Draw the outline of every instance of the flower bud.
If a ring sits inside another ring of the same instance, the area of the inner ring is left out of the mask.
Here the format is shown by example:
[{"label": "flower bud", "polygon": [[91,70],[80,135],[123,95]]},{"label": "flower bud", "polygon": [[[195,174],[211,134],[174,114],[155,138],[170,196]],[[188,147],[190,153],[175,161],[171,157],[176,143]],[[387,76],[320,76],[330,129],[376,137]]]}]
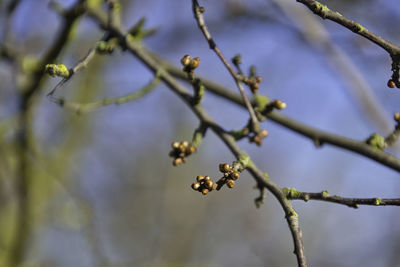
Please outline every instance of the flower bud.
[{"label": "flower bud", "polygon": [[193,190],[198,190],[200,188],[201,184],[198,182],[196,182],[191,185],[191,186]]},{"label": "flower bud", "polygon": [[190,55],[186,55],[182,57],[181,62],[181,63],[184,67],[189,66],[189,65],[191,61],[191,57]]},{"label": "flower bud", "polygon": [[214,183],[210,180],[207,180],[205,183],[206,187],[211,190],[212,190],[213,186]]},{"label": "flower bud", "polygon": [[238,171],[235,171],[231,173],[230,176],[233,180],[237,180],[238,179],[240,175]]},{"label": "flower bud", "polygon": [[233,180],[229,179],[226,183],[229,188],[233,188],[235,186],[235,182]]},{"label": "flower bud", "polygon": [[394,113],[394,120],[398,122],[400,122],[400,113],[399,112],[395,112],[397,113]]},{"label": "flower bud", "polygon": [[171,147],[174,149],[178,149],[180,145],[180,143],[175,141],[176,142],[172,142],[171,145]]},{"label": "flower bud", "polygon": [[275,107],[280,110],[283,109],[285,109],[287,105],[286,104],[286,103],[280,100],[276,100],[275,103]]},{"label": "flower bud", "polygon": [[179,157],[177,158],[173,161],[173,165],[176,166],[177,166],[183,163],[183,162],[182,158]]},{"label": "flower bud", "polygon": [[194,69],[198,67],[200,62],[200,58],[199,57],[195,57],[197,58],[192,58],[194,59],[190,60],[189,67],[192,69]]},{"label": "flower bud", "polygon": [[206,177],[202,176],[197,176],[196,179],[199,183],[201,181]]},{"label": "flower bud", "polygon": [[395,82],[391,79],[390,79],[387,84],[388,87],[390,88],[394,88],[396,86]]},{"label": "flower bud", "polygon": [[203,195],[207,195],[209,193],[209,189],[205,188],[203,189],[201,190],[203,191],[201,191]]}]

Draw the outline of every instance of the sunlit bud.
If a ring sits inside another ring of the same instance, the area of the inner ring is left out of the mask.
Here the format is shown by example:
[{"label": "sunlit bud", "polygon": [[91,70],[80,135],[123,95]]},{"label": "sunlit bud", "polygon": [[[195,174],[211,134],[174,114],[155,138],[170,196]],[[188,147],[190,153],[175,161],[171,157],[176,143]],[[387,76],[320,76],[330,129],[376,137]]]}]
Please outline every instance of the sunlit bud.
[{"label": "sunlit bud", "polygon": [[394,113],[394,120],[398,122],[400,121],[400,113],[399,112],[395,112],[397,113]]},{"label": "sunlit bud", "polygon": [[182,140],[181,145],[185,147],[185,148],[189,146],[189,142],[187,141],[183,141]]},{"label": "sunlit bud", "polygon": [[213,186],[214,183],[210,180],[207,180],[205,183],[206,187],[211,190],[212,190]]},{"label": "sunlit bud", "polygon": [[178,149],[180,145],[180,143],[175,141],[176,142],[172,142],[171,147],[174,149]]},{"label": "sunlit bud", "polygon": [[229,164],[225,163],[223,166],[223,172],[228,172],[232,170],[232,168]]},{"label": "sunlit bud", "polygon": [[395,82],[391,79],[390,79],[387,84],[388,87],[390,88],[394,88],[396,86]]},{"label": "sunlit bud", "polygon": [[264,138],[268,136],[268,131],[264,129],[260,131],[259,134],[260,137]]},{"label": "sunlit bud", "polygon": [[287,105],[286,104],[286,103],[280,100],[276,100],[275,103],[275,107],[280,110],[283,109],[285,109]]},{"label": "sunlit bud", "polygon": [[173,165],[176,166],[177,166],[183,163],[183,162],[182,158],[177,158],[173,161]]},{"label": "sunlit bud", "polygon": [[196,180],[199,182],[205,178],[204,176],[198,176],[197,175]]},{"label": "sunlit bud", "polygon": [[208,194],[209,190],[210,189],[205,188],[203,189],[201,190],[203,191],[201,191],[203,195],[204,195]]},{"label": "sunlit bud", "polygon": [[211,180],[209,176],[206,176],[203,178],[207,181]]},{"label": "sunlit bud", "polygon": [[261,81],[263,80],[261,76],[258,76],[256,79],[257,83],[263,82]]},{"label": "sunlit bud", "polygon": [[196,151],[196,148],[193,146],[191,145],[187,147],[185,152],[187,152],[185,153],[189,155],[192,154]]},{"label": "sunlit bud", "polygon": [[187,66],[190,64],[191,60],[191,59],[190,55],[187,55],[183,56],[181,60],[181,64],[186,67]]},{"label": "sunlit bud", "polygon": [[198,190],[200,187],[201,186],[199,182],[196,182],[191,185],[191,186],[193,190]]},{"label": "sunlit bud", "polygon": [[229,188],[233,188],[235,186],[235,182],[233,180],[229,179],[226,183]]},{"label": "sunlit bud", "polygon": [[198,67],[200,62],[200,58],[199,57],[195,57],[197,58],[192,58],[194,59],[190,60],[189,67],[192,69],[194,69]]},{"label": "sunlit bud", "polygon": [[230,174],[230,175],[232,179],[237,180],[238,179],[240,175],[238,171],[235,171]]}]

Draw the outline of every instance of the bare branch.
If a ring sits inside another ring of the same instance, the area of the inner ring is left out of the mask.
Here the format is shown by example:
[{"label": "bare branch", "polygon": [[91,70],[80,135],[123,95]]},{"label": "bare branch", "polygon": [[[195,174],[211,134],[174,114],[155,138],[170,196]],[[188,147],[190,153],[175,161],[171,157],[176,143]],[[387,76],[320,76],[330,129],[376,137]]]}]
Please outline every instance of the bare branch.
[{"label": "bare branch", "polygon": [[358,208],[358,205],[383,206],[400,206],[400,198],[396,198],[392,199],[388,198],[350,198],[342,197],[335,195],[330,196],[327,191],[323,191],[319,193],[301,192],[295,189],[291,188],[283,188],[284,192],[286,196],[289,200],[302,200],[306,202],[310,200],[315,200],[329,202],[349,206],[347,207]]}]

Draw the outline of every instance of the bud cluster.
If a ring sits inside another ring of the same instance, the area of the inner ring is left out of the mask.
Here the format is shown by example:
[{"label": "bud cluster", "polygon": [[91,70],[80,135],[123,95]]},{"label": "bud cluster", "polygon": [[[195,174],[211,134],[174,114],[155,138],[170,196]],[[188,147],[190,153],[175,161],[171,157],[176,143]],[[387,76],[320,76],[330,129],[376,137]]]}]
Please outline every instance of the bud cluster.
[{"label": "bud cluster", "polygon": [[223,173],[223,177],[215,183],[217,183],[217,190],[221,190],[220,189],[225,183],[229,188],[233,188],[235,186],[235,182],[239,177],[240,176],[239,172],[232,167],[232,166],[227,163],[223,163],[219,164],[219,171]]},{"label": "bud cluster", "polygon": [[239,175],[238,167],[235,168],[227,163],[222,163],[220,164],[219,165],[219,170],[223,173],[223,177],[220,178],[217,182],[213,182],[209,176],[197,176],[196,178],[196,182],[194,182],[191,186],[193,190],[201,192],[203,195],[207,195],[210,191],[215,190],[220,190],[225,183],[229,188],[233,188],[235,185],[235,181],[239,178],[240,174]]},{"label": "bud cluster", "polygon": [[181,60],[181,64],[184,66],[183,71],[187,72],[191,72],[198,67],[200,62],[200,58],[198,57],[193,58],[189,55],[184,55]]},{"label": "bud cluster", "polygon": [[191,186],[193,190],[201,192],[203,195],[207,195],[210,191],[214,190],[217,188],[217,184],[214,182],[210,180],[212,179],[208,176],[197,176],[196,178],[196,182],[194,182]]},{"label": "bud cluster", "polygon": [[252,135],[254,136],[249,136],[249,140],[251,144],[252,143],[254,142],[256,145],[261,146],[263,142],[263,139],[267,137],[268,135],[268,131],[264,129],[262,130],[261,130],[256,134]]},{"label": "bud cluster", "polygon": [[257,92],[259,88],[259,83],[262,82],[262,77],[258,76],[256,77],[245,77],[243,81],[245,84],[249,86],[253,94],[257,93]]},{"label": "bud cluster", "polygon": [[169,156],[174,158],[173,163],[174,166],[177,166],[186,162],[188,156],[196,152],[196,147],[191,144],[187,141],[183,141],[179,142],[176,141],[171,144],[172,149],[169,154]]}]

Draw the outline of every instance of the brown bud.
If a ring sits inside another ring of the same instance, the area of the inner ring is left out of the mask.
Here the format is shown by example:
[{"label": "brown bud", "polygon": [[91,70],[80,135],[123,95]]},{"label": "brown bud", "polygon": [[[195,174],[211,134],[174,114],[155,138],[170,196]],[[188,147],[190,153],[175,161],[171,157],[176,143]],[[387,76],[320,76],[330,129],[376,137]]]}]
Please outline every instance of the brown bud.
[{"label": "brown bud", "polygon": [[206,176],[204,177],[205,181],[210,181],[211,180],[209,176]]},{"label": "brown bud", "polygon": [[224,172],[224,164],[226,163],[221,163],[220,162],[219,167],[220,172]]},{"label": "brown bud", "polygon": [[197,58],[192,58],[194,59],[190,60],[189,67],[192,69],[194,69],[198,67],[200,62],[200,58],[199,57],[195,57]]},{"label": "brown bud", "polygon": [[240,175],[238,171],[235,171],[231,173],[230,176],[233,180],[237,180],[238,179]]},{"label": "brown bud", "polygon": [[194,146],[190,145],[186,148],[186,151],[185,151],[187,155],[193,154],[196,150],[196,148]]},{"label": "brown bud", "polygon": [[255,137],[254,135],[253,142],[255,143],[259,146],[263,145],[262,144],[262,138],[260,136],[256,135]]},{"label": "brown bud", "polygon": [[185,147],[185,148],[189,146],[189,142],[187,141],[183,141],[182,140],[181,145]]},{"label": "brown bud", "polygon": [[233,180],[229,179],[226,183],[229,188],[233,188],[235,186],[235,182]]},{"label": "brown bud", "polygon": [[214,183],[210,180],[207,180],[205,183],[206,187],[211,190],[212,190],[213,186]]},{"label": "brown bud", "polygon": [[263,80],[261,76],[258,76],[256,79],[257,84],[258,83],[262,82],[262,80]]},{"label": "brown bud", "polygon": [[185,67],[189,65],[191,61],[191,57],[190,55],[186,55],[184,56],[183,56],[181,60],[181,64]]},{"label": "brown bud", "polygon": [[223,171],[225,172],[229,172],[233,169],[232,168],[229,164],[225,163],[223,166]]},{"label": "brown bud", "polygon": [[394,120],[398,122],[400,122],[400,113],[399,112],[395,112],[394,115]]},{"label": "brown bud", "polygon": [[203,188],[201,192],[202,192],[203,195],[207,195],[209,193],[209,189],[205,188]]},{"label": "brown bud", "polygon": [[200,187],[201,186],[199,182],[196,182],[191,185],[191,186],[193,190],[198,190]]},{"label": "brown bud", "polygon": [[180,145],[180,143],[175,141],[176,142],[172,142],[171,145],[171,147],[174,149],[178,149]]},{"label": "brown bud", "polygon": [[205,178],[204,176],[198,176],[197,175],[196,180],[199,182]]},{"label": "brown bud", "polygon": [[251,89],[253,92],[258,90],[259,88],[259,84],[255,82],[256,83],[253,83],[250,85]]},{"label": "brown bud", "polygon": [[391,79],[390,79],[387,84],[388,87],[390,88],[394,88],[396,86],[395,82]]},{"label": "brown bud", "polygon": [[182,158],[179,157],[177,158],[173,161],[173,165],[176,166],[177,166],[183,163],[183,162]]}]

